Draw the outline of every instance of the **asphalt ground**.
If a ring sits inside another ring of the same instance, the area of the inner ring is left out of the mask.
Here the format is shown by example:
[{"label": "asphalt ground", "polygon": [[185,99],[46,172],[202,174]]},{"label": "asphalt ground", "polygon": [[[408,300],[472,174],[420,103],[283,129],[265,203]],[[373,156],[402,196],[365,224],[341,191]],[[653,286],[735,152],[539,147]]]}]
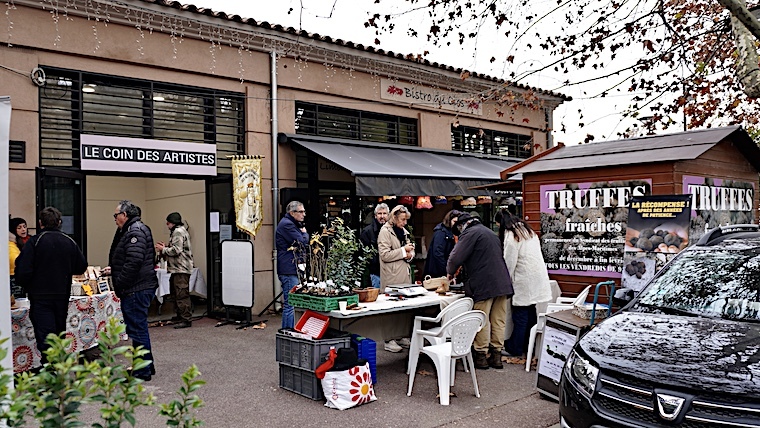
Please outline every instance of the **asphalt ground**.
[{"label": "asphalt ground", "polygon": [[[444,427],[448,426],[479,427],[491,426],[528,428],[551,427],[559,422],[557,403],[540,397],[535,389],[536,371],[525,372],[523,364],[506,364],[503,370],[476,370],[481,397],[475,397],[470,376],[459,368],[450,405],[442,406],[438,403],[435,370],[431,362],[422,360],[418,369],[428,373],[417,375],[412,397],[406,395],[408,378],[405,372],[407,352],[393,353],[378,350],[377,357],[378,382],[375,386],[377,401],[343,411],[326,408],[323,401],[315,401],[279,387],[279,368],[275,358],[275,336],[281,321],[278,315],[266,317],[266,327],[262,329],[237,329],[235,324],[216,327],[218,320],[206,317],[194,320],[192,328],[178,329],[156,323],[150,328],[157,373],[146,385],[147,390],[153,393],[159,403],[166,403],[177,397],[181,375],[192,363],[197,365],[206,384],[197,391],[205,404],[196,414],[208,427],[350,427],[359,426],[382,427]],[[138,409],[136,427],[166,427],[166,420],[158,415],[157,407]]]}]

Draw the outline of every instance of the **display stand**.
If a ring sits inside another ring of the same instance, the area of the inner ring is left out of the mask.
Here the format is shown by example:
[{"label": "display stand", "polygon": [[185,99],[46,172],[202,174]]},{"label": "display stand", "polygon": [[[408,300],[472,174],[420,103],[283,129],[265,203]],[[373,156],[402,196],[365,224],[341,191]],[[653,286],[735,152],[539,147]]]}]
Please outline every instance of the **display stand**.
[{"label": "display stand", "polygon": [[539,353],[536,388],[542,396],[558,399],[559,384],[564,365],[573,347],[582,335],[592,327],[587,319],[584,319],[572,314],[572,310],[566,310],[546,314],[546,319],[542,337],[541,349]]},{"label": "display stand", "polygon": [[[253,242],[248,240],[224,240],[221,245],[222,302],[225,307],[225,320],[216,324],[216,327],[234,323],[239,325],[237,329],[249,327],[260,323],[263,321],[251,322],[251,309],[253,305],[254,287],[253,253],[254,247]],[[230,320],[229,306],[243,307],[246,315],[245,321]]]}]

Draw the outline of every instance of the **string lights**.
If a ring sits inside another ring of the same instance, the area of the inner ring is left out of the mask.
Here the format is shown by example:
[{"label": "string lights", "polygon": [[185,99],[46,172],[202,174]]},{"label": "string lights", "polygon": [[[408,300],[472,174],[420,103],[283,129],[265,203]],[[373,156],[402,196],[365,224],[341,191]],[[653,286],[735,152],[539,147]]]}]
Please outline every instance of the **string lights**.
[{"label": "string lights", "polygon": [[[18,5],[48,11],[55,27],[54,47],[59,48],[62,42],[61,19],[71,20],[79,16],[92,21],[93,52],[97,52],[101,46],[99,25],[117,24],[130,26],[136,30],[135,42],[139,56],[144,58],[147,38],[155,33],[166,35],[171,46],[172,58],[177,59],[182,53],[180,47],[185,38],[189,37],[209,43],[209,73],[216,74],[217,62],[224,46],[236,48],[238,55],[238,78],[245,83],[246,64],[254,52],[275,52],[277,59],[292,58],[299,84],[311,65],[318,64],[323,67],[325,92],[332,90],[332,82],[339,73],[348,77],[348,85],[351,90],[356,71],[366,73],[372,78],[374,92],[381,92],[380,78],[406,81],[415,85],[424,85],[437,90],[466,93],[482,102],[488,99],[522,104],[529,107],[536,103],[559,104],[558,97],[536,95],[531,89],[510,87],[508,83],[478,79],[463,79],[452,70],[445,70],[429,65],[415,63],[419,58],[403,59],[388,55],[381,49],[362,50],[362,46],[348,43],[344,46],[331,41],[315,40],[305,32],[292,29],[273,29],[227,19],[223,15],[216,17],[201,13],[192,13],[156,3],[128,2],[115,0],[6,0],[7,38],[11,41],[14,29],[12,17]],[[511,95],[503,98],[505,88]]]}]

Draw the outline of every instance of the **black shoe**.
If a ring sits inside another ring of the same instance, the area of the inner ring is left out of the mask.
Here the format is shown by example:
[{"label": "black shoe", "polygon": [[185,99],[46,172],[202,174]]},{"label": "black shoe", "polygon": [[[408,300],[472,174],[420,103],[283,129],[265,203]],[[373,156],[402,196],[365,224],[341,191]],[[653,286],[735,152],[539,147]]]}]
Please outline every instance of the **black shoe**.
[{"label": "black shoe", "polygon": [[170,322],[175,323],[177,323],[183,321],[183,318],[182,318],[178,316],[175,316],[170,319]]},{"label": "black shoe", "polygon": [[501,358],[501,353],[492,349],[490,354],[487,360],[488,365],[492,368],[499,369],[503,369],[504,367]]},{"label": "black shoe", "polygon": [[488,359],[486,353],[487,352],[475,352],[474,359],[474,365],[476,369],[485,370],[489,368]]},{"label": "black shoe", "polygon": [[192,322],[188,321],[184,321],[174,326],[174,329],[178,329],[189,328],[192,326]]},{"label": "black shoe", "polygon": [[152,377],[150,374],[135,374],[134,377],[135,378],[142,380],[144,382],[146,382],[151,381]]}]

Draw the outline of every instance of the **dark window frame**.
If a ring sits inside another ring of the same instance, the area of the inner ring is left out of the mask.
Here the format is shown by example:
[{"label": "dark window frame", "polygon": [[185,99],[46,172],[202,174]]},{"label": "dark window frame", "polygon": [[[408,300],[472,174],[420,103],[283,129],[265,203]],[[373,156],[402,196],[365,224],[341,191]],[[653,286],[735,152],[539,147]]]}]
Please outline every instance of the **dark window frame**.
[{"label": "dark window frame", "polygon": [[[231,159],[227,156],[245,154],[245,94],[239,93],[72,70],[44,66],[48,82],[39,90],[40,119],[39,126],[40,134],[39,157],[40,166],[73,169],[80,169],[79,137],[84,133],[94,133],[104,135],[213,144],[217,147],[217,174],[231,174]],[[88,85],[95,89],[96,97],[89,96],[83,90]],[[128,95],[134,94],[131,105]],[[118,118],[111,112],[119,110]],[[163,101],[155,100],[159,96],[164,97]],[[179,116],[188,116],[183,121]]]},{"label": "dark window frame", "polygon": [[532,136],[526,135],[458,125],[451,128],[452,150],[457,151],[473,153],[480,153],[514,158],[527,159],[532,155]]},{"label": "dark window frame", "polygon": [[361,141],[386,143],[413,146],[419,146],[419,138],[418,134],[419,126],[418,119],[344,108],[299,101],[295,102],[295,128],[297,134],[339,138]]}]

